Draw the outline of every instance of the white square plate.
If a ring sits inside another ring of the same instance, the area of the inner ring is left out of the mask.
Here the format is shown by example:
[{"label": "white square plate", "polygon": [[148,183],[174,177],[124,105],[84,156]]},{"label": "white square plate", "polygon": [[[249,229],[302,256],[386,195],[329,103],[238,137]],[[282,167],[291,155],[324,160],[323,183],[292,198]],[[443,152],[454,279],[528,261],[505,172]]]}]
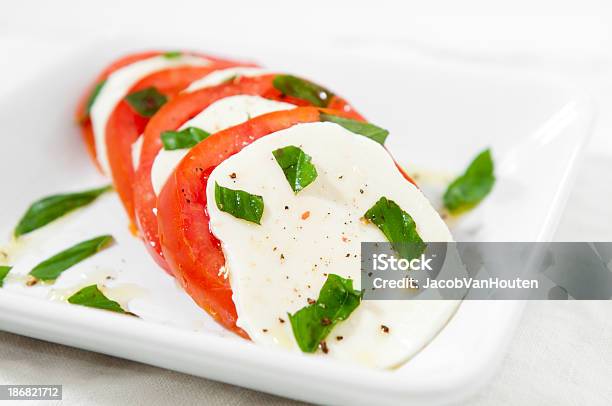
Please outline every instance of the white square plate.
[{"label": "white square plate", "polygon": [[[0,158],[4,194],[0,225],[6,239],[26,206],[39,196],[104,183],[91,166],[72,118],[73,107],[82,90],[100,68],[119,55],[132,50],[168,45],[172,48],[188,47],[237,56],[256,57],[261,64],[308,77],[326,85],[351,101],[370,120],[391,130],[388,147],[400,163],[410,170],[425,168],[443,173],[458,173],[480,149],[491,146],[496,160],[498,182],[490,198],[454,230],[457,240],[496,241],[538,241],[551,239],[575,173],[576,161],[587,139],[593,114],[589,101],[579,91],[561,82],[511,71],[418,57],[392,58],[318,49],[290,50],[265,47],[243,51],[239,44],[137,41],[124,39],[92,44],[0,102],[0,130],[4,135]],[[10,276],[0,294],[0,329],[163,367],[297,399],[329,404],[415,403],[433,405],[457,401],[476,391],[492,375],[513,333],[523,306],[521,302],[464,302],[448,324],[427,347],[399,369],[381,372],[334,362],[322,357],[293,354],[260,347],[235,337],[219,328],[149,259],[139,241],[130,236],[116,196],[109,194],[94,204],[46,227],[59,238],[28,236],[33,252],[15,268],[15,274],[25,273],[46,254],[66,247],[60,240],[112,231],[119,244],[67,271],[56,283],[57,289],[110,273],[139,293],[129,306],[147,316],[138,319],[47,300],[49,287],[24,287],[22,281]]]}]

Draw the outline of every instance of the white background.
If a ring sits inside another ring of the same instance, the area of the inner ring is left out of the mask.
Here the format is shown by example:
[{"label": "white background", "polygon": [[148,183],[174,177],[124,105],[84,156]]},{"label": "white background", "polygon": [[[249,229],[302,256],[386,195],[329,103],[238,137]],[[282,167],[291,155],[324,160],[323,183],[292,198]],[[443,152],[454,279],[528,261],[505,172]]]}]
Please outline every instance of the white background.
[{"label": "white background", "polygon": [[[403,54],[416,52],[439,58],[466,59],[485,64],[499,64],[565,76],[589,91],[598,105],[599,113],[593,136],[556,239],[612,241],[612,4],[606,1],[568,1],[518,0],[506,3],[487,1],[455,2],[429,2],[425,5],[396,1],[212,1],[26,1],[0,0],[0,97],[9,93],[72,50],[91,39],[116,34],[170,33],[204,38],[224,38],[241,41],[245,49],[233,52],[249,55],[249,44],[266,41],[297,47],[306,42],[370,53],[382,52],[401,58]],[[523,320],[502,367],[492,384],[469,403],[474,405],[503,404],[610,405],[612,399],[612,304],[598,302],[564,303],[534,302],[529,304]],[[284,403],[289,401],[168,371],[7,334],[0,332],[0,384],[64,383],[64,397],[71,404],[93,403],[108,404],[144,402],[155,404],[173,403],[246,404],[269,402]]]}]

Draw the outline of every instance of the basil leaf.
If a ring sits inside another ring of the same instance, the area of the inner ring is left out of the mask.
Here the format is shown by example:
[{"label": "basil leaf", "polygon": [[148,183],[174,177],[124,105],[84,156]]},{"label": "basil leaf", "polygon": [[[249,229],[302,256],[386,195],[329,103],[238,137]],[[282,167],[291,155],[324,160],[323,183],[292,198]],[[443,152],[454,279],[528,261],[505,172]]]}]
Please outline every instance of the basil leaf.
[{"label": "basil leaf", "polygon": [[74,193],[60,194],[49,196],[39,200],[33,203],[22,217],[14,230],[15,237],[21,236],[37,229],[66,214],[71,211],[90,203],[102,194],[113,189],[110,185],[99,188]]},{"label": "basil leaf", "polygon": [[311,162],[311,156],[307,155],[303,150],[295,146],[287,146],[273,151],[273,154],[277,162],[283,171],[288,182],[295,193],[297,193],[313,182],[317,176],[317,172],[315,167]]},{"label": "basil leaf", "polygon": [[451,213],[456,214],[466,211],[474,207],[489,194],[492,189],[495,182],[494,169],[494,165],[491,154],[490,149],[486,149],[479,154],[471,163],[463,175],[454,180],[448,187],[443,197],[443,201],[445,206]]},{"label": "basil leaf", "polygon": [[68,300],[69,303],[94,308],[116,312],[124,314],[126,313],[122,308],[119,303],[109,299],[98,289],[97,285],[91,285],[80,290],[73,295]]},{"label": "basil leaf", "polygon": [[182,54],[182,52],[178,51],[171,51],[164,53],[162,56],[167,59],[174,59],[179,58]]},{"label": "basil leaf", "polygon": [[308,101],[313,105],[317,107],[327,107],[334,95],[332,92],[312,82],[290,75],[276,75],[273,81],[273,86],[283,94],[289,96]]},{"label": "basil leaf", "polygon": [[382,145],[383,145],[389,133],[388,131],[375,125],[355,120],[329,114],[321,113],[320,118],[321,121],[332,122],[340,125],[351,132],[362,135],[375,141]]},{"label": "basil leaf", "polygon": [[201,141],[210,136],[210,133],[195,127],[189,127],[179,131],[166,131],[162,132],[161,137],[164,149],[167,150],[188,149],[193,147]]},{"label": "basil leaf", "polygon": [[259,224],[263,214],[264,206],[263,198],[258,195],[253,195],[241,190],[235,190],[223,187],[215,183],[215,198],[218,209],[228,213],[235,217]]},{"label": "basil leaf", "polygon": [[363,216],[378,227],[383,233],[389,242],[391,242],[400,257],[410,260],[419,256],[425,251],[426,245],[421,238],[417,231],[416,224],[411,216],[400,208],[394,201],[390,200],[385,197],[381,197]]},{"label": "basil leaf", "polygon": [[288,314],[294,336],[301,350],[310,353],[315,352],[317,348],[339,322],[346,320],[359,305],[363,296],[363,292],[353,289],[353,281],[330,273],[320,292],[316,302],[301,309],[293,314]]},{"label": "basil leaf", "polygon": [[150,87],[127,95],[124,99],[137,113],[144,117],[152,117],[167,101],[167,97],[159,92],[155,87]]},{"label": "basil leaf", "polygon": [[96,99],[106,82],[106,80],[104,80],[96,84],[89,96],[86,106],[85,115],[82,119],[83,122],[89,118],[91,109]]},{"label": "basil leaf", "polygon": [[241,75],[235,74],[237,75],[233,75],[224,80],[223,80],[222,84],[234,83],[233,82]]},{"label": "basil leaf", "polygon": [[0,266],[0,288],[3,287],[3,283],[5,278],[8,274],[12,268],[11,266]]},{"label": "basil leaf", "polygon": [[63,251],[40,263],[31,270],[30,275],[39,280],[48,281],[55,280],[67,269],[100,251],[114,241],[112,235],[103,235],[77,244]]}]

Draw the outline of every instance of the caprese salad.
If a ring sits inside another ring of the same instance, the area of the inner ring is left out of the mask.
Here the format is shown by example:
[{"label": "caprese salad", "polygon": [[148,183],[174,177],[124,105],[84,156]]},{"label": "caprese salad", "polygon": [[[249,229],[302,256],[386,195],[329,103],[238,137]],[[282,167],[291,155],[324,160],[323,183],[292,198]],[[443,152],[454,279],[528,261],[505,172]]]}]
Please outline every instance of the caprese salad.
[{"label": "caprese salad", "polygon": [[[495,181],[490,150],[480,153],[464,173],[447,186],[442,216],[383,146],[389,132],[365,119],[347,101],[321,85],[289,73],[260,68],[255,64],[226,60],[195,52],[177,51],[154,51],[129,55],[112,63],[96,78],[78,105],[76,116],[87,149],[100,172],[112,179],[112,186],[51,196],[33,203],[16,226],[13,237],[19,238],[94,200],[114,187],[122,202],[136,238],[141,238],[155,261],[179,283],[191,298],[225,328],[258,344],[321,355],[382,368],[398,366],[424,347],[451,317],[459,304],[455,301],[386,301],[364,300],[360,284],[360,243],[370,241],[408,242],[453,241],[444,217],[474,208],[491,190]],[[70,267],[107,247],[113,240],[112,235],[101,235],[71,246],[33,267],[27,284],[51,283]],[[97,284],[84,287],[66,299],[69,303],[138,316],[106,296]],[[0,287],[12,266],[0,265]]]}]

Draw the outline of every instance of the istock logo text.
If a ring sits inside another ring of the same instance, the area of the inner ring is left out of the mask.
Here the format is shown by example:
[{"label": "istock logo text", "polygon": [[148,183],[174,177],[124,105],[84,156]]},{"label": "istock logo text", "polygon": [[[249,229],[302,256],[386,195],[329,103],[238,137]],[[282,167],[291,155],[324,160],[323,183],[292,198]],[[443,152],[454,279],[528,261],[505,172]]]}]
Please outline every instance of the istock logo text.
[{"label": "istock logo text", "polygon": [[384,254],[372,254],[373,264],[373,270],[378,271],[392,270],[397,271],[406,271],[410,270],[415,271],[429,271],[433,270],[430,264],[433,258],[428,258],[422,253],[420,257],[411,259],[399,258],[399,259],[392,255]]}]

